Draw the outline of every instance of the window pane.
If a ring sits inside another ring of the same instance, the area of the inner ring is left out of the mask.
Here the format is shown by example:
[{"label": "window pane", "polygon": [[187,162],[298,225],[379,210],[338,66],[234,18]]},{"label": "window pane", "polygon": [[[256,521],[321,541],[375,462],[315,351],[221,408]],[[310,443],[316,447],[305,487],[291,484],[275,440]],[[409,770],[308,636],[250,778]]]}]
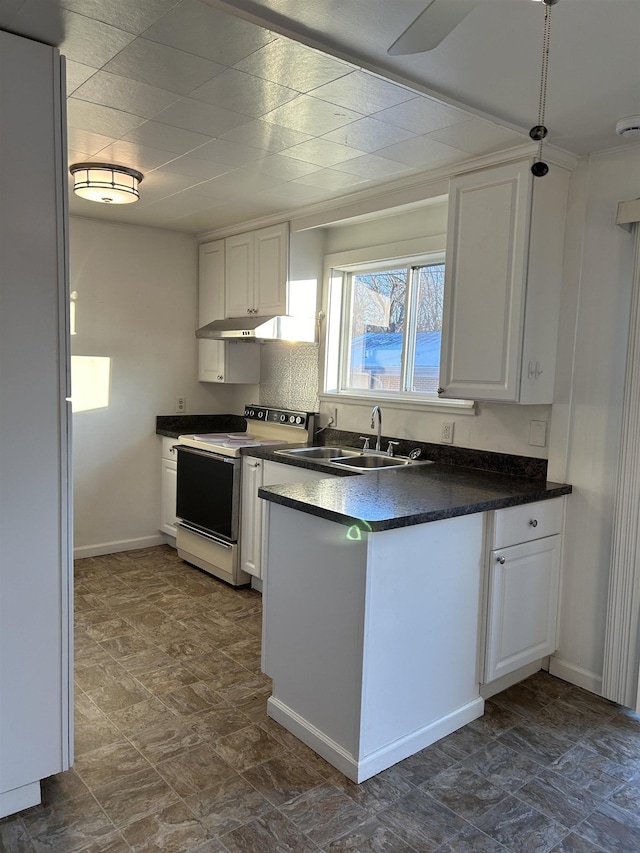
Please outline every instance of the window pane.
[{"label": "window pane", "polygon": [[416,337],[414,353],[412,391],[436,394],[438,385],[443,307],[444,283],[444,264],[437,264],[414,269],[414,285],[417,289],[416,312]]},{"label": "window pane", "polygon": [[362,274],[353,274],[352,279],[352,299],[349,334],[349,353],[347,387],[352,389],[401,390],[401,366],[405,313],[405,303],[407,284],[407,269],[401,269]]}]

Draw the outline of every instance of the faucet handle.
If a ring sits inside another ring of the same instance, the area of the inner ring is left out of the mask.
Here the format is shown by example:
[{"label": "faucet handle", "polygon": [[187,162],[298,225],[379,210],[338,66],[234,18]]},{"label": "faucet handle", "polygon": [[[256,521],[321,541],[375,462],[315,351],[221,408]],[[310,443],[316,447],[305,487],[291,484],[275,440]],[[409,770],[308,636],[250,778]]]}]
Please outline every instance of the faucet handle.
[{"label": "faucet handle", "polygon": [[399,446],[400,442],[391,440],[388,443],[387,454],[388,456],[393,457],[395,454],[394,447]]},{"label": "faucet handle", "polygon": [[366,451],[370,449],[369,438],[368,436],[360,436],[360,439],[365,441],[364,442],[363,451]]}]

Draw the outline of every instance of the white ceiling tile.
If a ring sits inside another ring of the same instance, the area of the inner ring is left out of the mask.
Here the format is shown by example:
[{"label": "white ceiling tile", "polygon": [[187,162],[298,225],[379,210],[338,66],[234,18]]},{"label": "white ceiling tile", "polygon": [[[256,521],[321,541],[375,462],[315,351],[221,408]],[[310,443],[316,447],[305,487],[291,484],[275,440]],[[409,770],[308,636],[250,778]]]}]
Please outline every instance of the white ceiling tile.
[{"label": "white ceiling tile", "polygon": [[70,60],[66,61],[66,90],[68,97],[80,86],[94,74],[96,73],[96,69],[90,66]]},{"label": "white ceiling tile", "polygon": [[426,138],[443,143],[470,154],[479,155],[493,151],[497,148],[520,144],[530,141],[528,136],[505,128],[483,119],[475,118],[468,121],[435,131],[426,135]]},{"label": "white ceiling tile", "polygon": [[266,152],[240,143],[227,141],[222,139],[214,139],[198,149],[196,156],[202,159],[210,159],[217,162],[235,166],[239,166],[259,160],[265,156]]},{"label": "white ceiling tile", "polygon": [[355,149],[325,140],[321,138],[316,138],[287,149],[282,155],[314,164],[320,166],[332,166],[350,159],[361,156],[361,152]]},{"label": "white ceiling tile", "polygon": [[235,63],[236,68],[304,93],[338,78],[353,70],[353,66],[296,42],[283,38],[279,38],[241,61]]},{"label": "white ceiling tile", "polygon": [[285,200],[290,203],[297,203],[321,199],[327,195],[328,191],[317,187],[307,186],[292,181],[282,184],[275,188],[267,190],[260,195],[264,198]]},{"label": "white ceiling tile", "polygon": [[261,173],[273,176],[284,181],[289,181],[320,170],[317,165],[277,154],[273,154],[260,159],[256,164]]},{"label": "white ceiling tile", "polygon": [[373,154],[367,154],[360,157],[355,158],[336,165],[335,169],[372,180],[383,180],[393,176],[397,176],[404,172],[414,171],[414,167]]},{"label": "white ceiling tile", "polygon": [[299,93],[291,89],[244,72],[230,68],[190,93],[190,97],[227,108],[247,115],[258,117],[283,104],[296,98]]},{"label": "white ceiling tile", "polygon": [[201,134],[153,121],[147,121],[125,135],[122,140],[177,154],[183,154],[194,149],[198,148],[210,140],[210,136]]},{"label": "white ceiling tile", "polygon": [[66,9],[135,34],[139,34],[179,3],[179,0],[136,0],[132,2],[128,0],[59,0],[61,6]]},{"label": "white ceiling tile", "polygon": [[416,135],[410,131],[381,121],[369,116],[355,121],[324,135],[324,139],[352,147],[368,153],[372,152],[384,147],[406,140]]},{"label": "white ceiling tile", "polygon": [[177,218],[201,211],[213,209],[219,204],[212,198],[201,195],[198,191],[201,184],[192,187],[169,196],[160,199],[146,206],[145,212],[159,211],[161,210],[173,218]]},{"label": "white ceiling tile", "polygon": [[237,141],[268,152],[277,153],[312,138],[312,135],[259,120],[255,120],[221,134],[222,138],[231,141]]},{"label": "white ceiling tile", "polygon": [[373,113],[415,98],[415,92],[394,84],[376,76],[357,70],[345,75],[340,78],[315,89],[310,93],[315,97],[346,108],[362,112]]},{"label": "white ceiling tile", "polygon": [[138,116],[71,97],[67,102],[67,118],[69,127],[84,130],[103,135],[109,135],[113,138],[119,138],[142,123],[144,119]]},{"label": "white ceiling tile", "polygon": [[460,151],[422,136],[413,138],[377,151],[380,156],[422,169],[429,168],[433,166],[460,160]]},{"label": "white ceiling tile", "polygon": [[141,204],[152,203],[166,197],[185,190],[202,182],[201,177],[179,174],[171,170],[171,164],[149,172],[140,186]]},{"label": "white ceiling tile", "polygon": [[177,94],[143,83],[120,76],[102,71],[98,71],[85,83],[75,91],[74,98],[114,108],[146,118],[151,118],[180,98]]},{"label": "white ceiling tile", "polygon": [[129,44],[105,66],[104,70],[117,74],[170,91],[185,95],[225,70],[226,66],[196,55],[144,38],[138,38]]},{"label": "white ceiling tile", "polygon": [[64,38],[60,45],[61,53],[69,59],[94,67],[99,68],[108,61],[134,39],[134,35],[112,26],[69,11],[64,11],[63,15],[64,27]]},{"label": "white ceiling tile", "polygon": [[185,0],[173,9],[143,33],[147,38],[220,63],[226,66],[230,66],[258,50],[276,38],[274,34],[240,19],[226,14],[195,0]]},{"label": "white ceiling tile", "polygon": [[213,137],[219,136],[232,129],[250,121],[249,117],[212,105],[186,98],[182,98],[160,113],[155,117],[158,122],[204,134]]},{"label": "white ceiling tile", "polygon": [[68,145],[69,149],[73,149],[78,152],[82,152],[84,156],[92,157],[98,152],[115,141],[113,138],[86,130],[79,128],[69,127],[67,133]]},{"label": "white ceiling tile", "polygon": [[376,119],[398,126],[419,134],[424,134],[451,125],[468,120],[473,116],[467,112],[441,103],[425,96],[421,96],[375,113]]},{"label": "white ceiling tile", "polygon": [[204,160],[200,159],[193,153],[189,153],[184,155],[179,156],[163,167],[174,173],[197,177],[202,181],[208,180],[229,172],[234,171],[234,167],[227,164],[216,163],[210,160]]},{"label": "white ceiling tile", "polygon": [[105,162],[123,165],[136,169],[145,175],[149,171],[169,162],[176,156],[168,152],[158,150],[119,140],[96,152],[96,157]]},{"label": "white ceiling tile", "polygon": [[208,181],[200,186],[200,192],[217,198],[230,199],[245,199],[250,200],[253,194],[281,183],[278,178],[262,174],[261,175],[257,169],[234,170]]},{"label": "white ceiling tile", "polygon": [[319,136],[358,119],[362,118],[362,114],[348,109],[330,104],[307,95],[300,95],[295,99],[269,112],[262,117],[263,121],[280,125],[296,130]]},{"label": "white ceiling tile", "polygon": [[294,183],[323,189],[334,190],[345,190],[349,189],[355,185],[366,182],[367,178],[361,176],[338,171],[331,169],[324,169],[296,179]]}]

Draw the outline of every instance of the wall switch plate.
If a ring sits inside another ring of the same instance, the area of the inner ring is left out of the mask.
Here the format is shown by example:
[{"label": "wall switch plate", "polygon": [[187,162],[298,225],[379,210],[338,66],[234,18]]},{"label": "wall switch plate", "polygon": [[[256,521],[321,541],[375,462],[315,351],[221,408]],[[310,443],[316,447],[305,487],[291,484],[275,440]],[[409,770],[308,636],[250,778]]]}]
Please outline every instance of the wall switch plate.
[{"label": "wall switch plate", "polygon": [[534,446],[545,447],[547,442],[547,421],[530,420],[529,445]]},{"label": "wall switch plate", "polygon": [[184,414],[186,411],[186,396],[177,396],[176,401],[175,412],[177,413]]},{"label": "wall switch plate", "polygon": [[446,443],[453,443],[454,422],[450,421],[442,421],[441,424],[441,442]]}]

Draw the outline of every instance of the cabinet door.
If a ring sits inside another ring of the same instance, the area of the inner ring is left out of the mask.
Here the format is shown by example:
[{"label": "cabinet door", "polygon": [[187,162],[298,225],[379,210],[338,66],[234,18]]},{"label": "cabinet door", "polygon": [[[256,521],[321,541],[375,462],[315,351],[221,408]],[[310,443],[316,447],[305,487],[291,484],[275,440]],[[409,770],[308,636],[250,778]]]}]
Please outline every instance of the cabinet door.
[{"label": "cabinet door", "polygon": [[488,614],[484,681],[489,682],[554,652],[556,648],[556,633],[559,581],[561,535],[555,535],[490,552]]},{"label": "cabinet door", "polygon": [[174,537],[176,536],[176,498],[177,476],[177,462],[173,460],[168,460],[163,458],[162,463],[161,486],[161,520],[160,529],[164,532]]},{"label": "cabinet door", "polygon": [[262,316],[287,314],[288,240],[288,223],[283,224],[262,229],[255,232],[255,306],[258,314]]},{"label": "cabinet door", "polygon": [[225,364],[225,351],[226,343],[221,341],[209,340],[198,340],[198,380],[201,381],[222,383],[226,381]]},{"label": "cabinet door", "polygon": [[225,311],[226,317],[243,317],[254,310],[254,236],[253,232],[232,236],[225,239]]},{"label": "cabinet door", "polygon": [[199,327],[216,320],[223,319],[225,315],[225,248],[224,239],[199,245]]},{"label": "cabinet door", "polygon": [[505,401],[517,401],[519,396],[532,183],[529,161],[492,168],[453,179],[450,184],[446,263],[446,277],[440,375],[441,397]]},{"label": "cabinet door", "polygon": [[262,544],[262,524],[263,516],[262,503],[258,496],[258,489],[262,484],[263,469],[261,460],[246,457],[243,461],[242,480],[241,535],[240,557],[242,570],[258,578],[262,578],[262,562],[261,558]]}]

